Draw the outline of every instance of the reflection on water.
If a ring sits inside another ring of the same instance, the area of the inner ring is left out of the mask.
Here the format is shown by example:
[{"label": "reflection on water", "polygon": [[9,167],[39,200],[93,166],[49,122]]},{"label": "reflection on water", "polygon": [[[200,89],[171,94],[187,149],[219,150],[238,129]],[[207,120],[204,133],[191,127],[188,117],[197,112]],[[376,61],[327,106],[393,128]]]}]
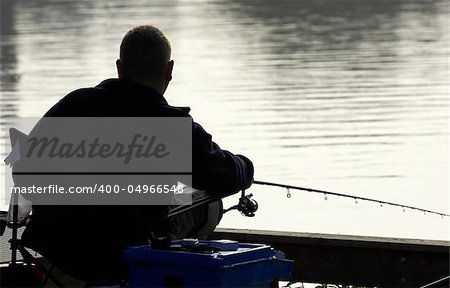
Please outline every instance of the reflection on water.
[{"label": "reflection on water", "polygon": [[[323,1],[245,1],[241,0],[191,1],[124,1],[22,1],[2,0],[1,5],[1,134],[9,117],[40,116],[67,92],[80,87],[95,85],[103,79],[115,76],[114,65],[121,37],[133,25],[152,22],[166,32],[173,45],[175,65],[174,79],[166,95],[171,104],[191,106],[194,119],[203,124],[222,147],[248,155],[255,161],[257,179],[275,181],[372,197],[448,212],[448,25],[448,3],[444,1],[359,1],[355,0]],[[390,235],[407,237],[448,238],[447,221],[383,208],[359,205],[335,199],[315,201],[315,197],[296,193],[289,201],[284,198],[284,190],[254,188],[254,194],[262,206],[259,216],[251,220],[232,215],[224,217],[223,226],[355,234]],[[278,207],[284,207],[282,216]]]}]

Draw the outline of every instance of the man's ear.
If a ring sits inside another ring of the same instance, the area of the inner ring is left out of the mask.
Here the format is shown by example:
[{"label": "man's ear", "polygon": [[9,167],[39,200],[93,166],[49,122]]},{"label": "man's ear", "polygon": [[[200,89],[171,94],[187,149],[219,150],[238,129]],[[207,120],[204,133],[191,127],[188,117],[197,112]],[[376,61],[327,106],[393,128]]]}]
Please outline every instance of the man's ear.
[{"label": "man's ear", "polygon": [[122,61],[119,59],[116,60],[116,65],[118,77],[120,79],[124,79],[124,70]]},{"label": "man's ear", "polygon": [[165,80],[168,82],[170,82],[172,79],[172,74],[174,65],[174,61],[172,60],[170,60],[167,65],[165,76]]}]

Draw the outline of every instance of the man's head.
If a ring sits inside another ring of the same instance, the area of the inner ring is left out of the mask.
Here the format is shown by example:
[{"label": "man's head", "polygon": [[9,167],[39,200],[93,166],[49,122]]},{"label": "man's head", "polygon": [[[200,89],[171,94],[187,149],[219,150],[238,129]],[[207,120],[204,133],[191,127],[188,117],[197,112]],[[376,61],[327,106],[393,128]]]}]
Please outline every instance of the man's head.
[{"label": "man's head", "polygon": [[121,43],[120,50],[120,57],[116,62],[119,79],[124,79],[134,81],[154,88],[163,94],[166,89],[168,84],[172,78],[172,71],[174,62],[170,60],[171,54],[171,47],[169,42],[165,35],[156,27],[149,25],[144,25],[135,27],[126,33]]}]

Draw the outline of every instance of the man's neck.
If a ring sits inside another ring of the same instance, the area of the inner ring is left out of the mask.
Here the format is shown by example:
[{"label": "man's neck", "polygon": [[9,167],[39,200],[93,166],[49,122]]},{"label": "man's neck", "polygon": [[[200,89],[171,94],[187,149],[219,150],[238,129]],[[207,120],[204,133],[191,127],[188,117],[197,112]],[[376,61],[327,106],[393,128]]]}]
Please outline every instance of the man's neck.
[{"label": "man's neck", "polygon": [[162,95],[164,94],[165,90],[166,90],[164,85],[160,83],[157,83],[157,81],[154,81],[146,79],[124,79],[126,80],[141,84],[142,85],[146,86],[155,90],[161,94]]}]

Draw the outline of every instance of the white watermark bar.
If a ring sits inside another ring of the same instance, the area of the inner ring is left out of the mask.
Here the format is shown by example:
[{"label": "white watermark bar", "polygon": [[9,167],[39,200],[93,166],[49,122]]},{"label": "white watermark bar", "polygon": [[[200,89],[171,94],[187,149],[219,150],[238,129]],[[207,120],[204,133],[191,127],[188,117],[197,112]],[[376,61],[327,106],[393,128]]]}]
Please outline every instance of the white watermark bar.
[{"label": "white watermark bar", "polygon": [[[12,195],[17,194],[29,201],[34,205],[191,205],[194,190],[190,188],[191,179],[191,175],[85,175],[56,175],[20,175],[20,177],[32,178],[26,180],[29,184],[21,186],[19,185],[10,186],[9,191]],[[21,178],[17,181],[22,182]]]},{"label": "white watermark bar", "polygon": [[7,136],[11,143],[5,163],[11,167],[6,169],[6,201],[13,195],[18,194],[35,205],[187,205],[191,203],[194,190],[190,188],[192,184],[192,119],[185,117],[109,118],[78,117],[74,118],[22,118],[13,120]]}]

